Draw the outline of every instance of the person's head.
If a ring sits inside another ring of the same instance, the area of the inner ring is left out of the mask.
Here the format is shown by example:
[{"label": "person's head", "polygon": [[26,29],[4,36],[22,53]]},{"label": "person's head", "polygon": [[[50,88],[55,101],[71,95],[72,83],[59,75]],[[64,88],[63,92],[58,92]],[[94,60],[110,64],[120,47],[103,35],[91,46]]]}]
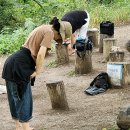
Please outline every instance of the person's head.
[{"label": "person's head", "polygon": [[70,23],[68,22],[62,21],[58,21],[60,20],[56,17],[55,17],[51,20],[50,24],[52,25],[54,34],[54,40],[59,43],[62,43],[66,38],[70,38],[70,37],[72,33],[72,27]]}]

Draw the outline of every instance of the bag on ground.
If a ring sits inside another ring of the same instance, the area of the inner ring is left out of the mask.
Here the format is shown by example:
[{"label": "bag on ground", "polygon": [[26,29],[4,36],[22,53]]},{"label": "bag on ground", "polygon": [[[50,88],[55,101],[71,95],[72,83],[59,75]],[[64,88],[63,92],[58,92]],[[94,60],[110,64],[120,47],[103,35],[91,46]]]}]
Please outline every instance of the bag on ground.
[{"label": "bag on ground", "polygon": [[101,72],[100,74],[96,76],[92,82],[91,82],[89,87],[84,91],[85,93],[90,95],[94,95],[104,92],[109,88],[110,88],[110,83],[108,75],[106,72]]}]

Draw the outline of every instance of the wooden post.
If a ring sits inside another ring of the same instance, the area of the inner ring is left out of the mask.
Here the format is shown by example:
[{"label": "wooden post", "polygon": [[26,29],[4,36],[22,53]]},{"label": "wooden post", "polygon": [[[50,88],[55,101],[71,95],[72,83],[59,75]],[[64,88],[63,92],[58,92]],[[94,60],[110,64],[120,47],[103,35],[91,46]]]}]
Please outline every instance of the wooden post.
[{"label": "wooden post", "polygon": [[95,28],[91,28],[93,29],[88,29],[87,33],[88,37],[92,42],[94,47],[98,47],[98,34],[99,30]]},{"label": "wooden post", "polygon": [[105,34],[100,34],[100,38],[99,47],[99,52],[102,53],[103,53],[103,39],[108,38],[113,38],[114,36],[113,34],[112,36]]},{"label": "wooden post", "polygon": [[[86,51],[86,53],[84,57],[82,58],[84,59],[80,58],[77,54],[76,56],[75,67],[75,74],[86,74],[92,71],[92,65],[91,54],[92,56],[91,51]],[[81,52],[81,55],[84,55],[82,53],[84,52]]]},{"label": "wooden post", "polygon": [[122,51],[117,51],[115,52],[110,52],[109,57],[109,61],[112,62],[123,62],[124,60],[124,52]]},{"label": "wooden post", "polygon": [[113,45],[114,47],[116,44],[116,39],[112,38],[105,38],[107,39],[103,39],[103,61],[106,62],[109,60],[109,54]]},{"label": "wooden post", "polygon": [[69,63],[69,57],[68,52],[67,45],[66,45],[59,43],[60,44],[56,44],[56,48],[57,62],[59,64],[65,64]]},{"label": "wooden post", "polygon": [[63,81],[56,81],[54,82],[50,82],[46,83],[46,84],[49,94],[51,101],[52,107],[53,109],[57,109],[68,110],[69,109],[67,101],[65,92],[64,85]]}]

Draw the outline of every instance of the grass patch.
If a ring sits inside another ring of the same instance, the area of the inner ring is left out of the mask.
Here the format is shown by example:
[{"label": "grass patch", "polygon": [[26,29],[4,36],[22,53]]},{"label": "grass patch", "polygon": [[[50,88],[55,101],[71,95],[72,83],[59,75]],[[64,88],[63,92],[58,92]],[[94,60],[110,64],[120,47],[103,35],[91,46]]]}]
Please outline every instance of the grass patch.
[{"label": "grass patch", "polygon": [[102,130],[119,130],[119,129],[116,124],[115,122],[111,127],[107,128],[103,127],[105,128],[102,128]]},{"label": "grass patch", "polygon": [[54,60],[50,61],[47,65],[47,67],[51,68],[55,68],[58,67],[58,64],[56,60]]},{"label": "grass patch", "polygon": [[99,4],[98,2],[92,3],[94,2],[91,2],[85,6],[87,10],[90,14],[90,27],[99,27],[99,24],[103,21],[111,21],[115,23],[115,25],[118,25],[128,23],[130,22],[130,9],[129,11],[130,6],[130,2],[126,0],[127,1],[125,1],[119,0],[121,1],[113,2],[110,4]]},{"label": "grass patch", "polygon": [[66,75],[73,77],[74,75],[75,77],[75,71],[73,70],[71,71]]}]

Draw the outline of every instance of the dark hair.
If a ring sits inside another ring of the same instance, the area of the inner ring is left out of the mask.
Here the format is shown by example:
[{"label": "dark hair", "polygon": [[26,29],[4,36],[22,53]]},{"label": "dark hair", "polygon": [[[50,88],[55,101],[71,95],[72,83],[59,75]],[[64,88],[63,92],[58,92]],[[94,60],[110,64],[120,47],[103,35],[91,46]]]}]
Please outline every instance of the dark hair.
[{"label": "dark hair", "polygon": [[53,27],[58,33],[60,29],[60,26],[59,19],[56,17],[54,17],[50,22],[49,24],[53,25]]}]

